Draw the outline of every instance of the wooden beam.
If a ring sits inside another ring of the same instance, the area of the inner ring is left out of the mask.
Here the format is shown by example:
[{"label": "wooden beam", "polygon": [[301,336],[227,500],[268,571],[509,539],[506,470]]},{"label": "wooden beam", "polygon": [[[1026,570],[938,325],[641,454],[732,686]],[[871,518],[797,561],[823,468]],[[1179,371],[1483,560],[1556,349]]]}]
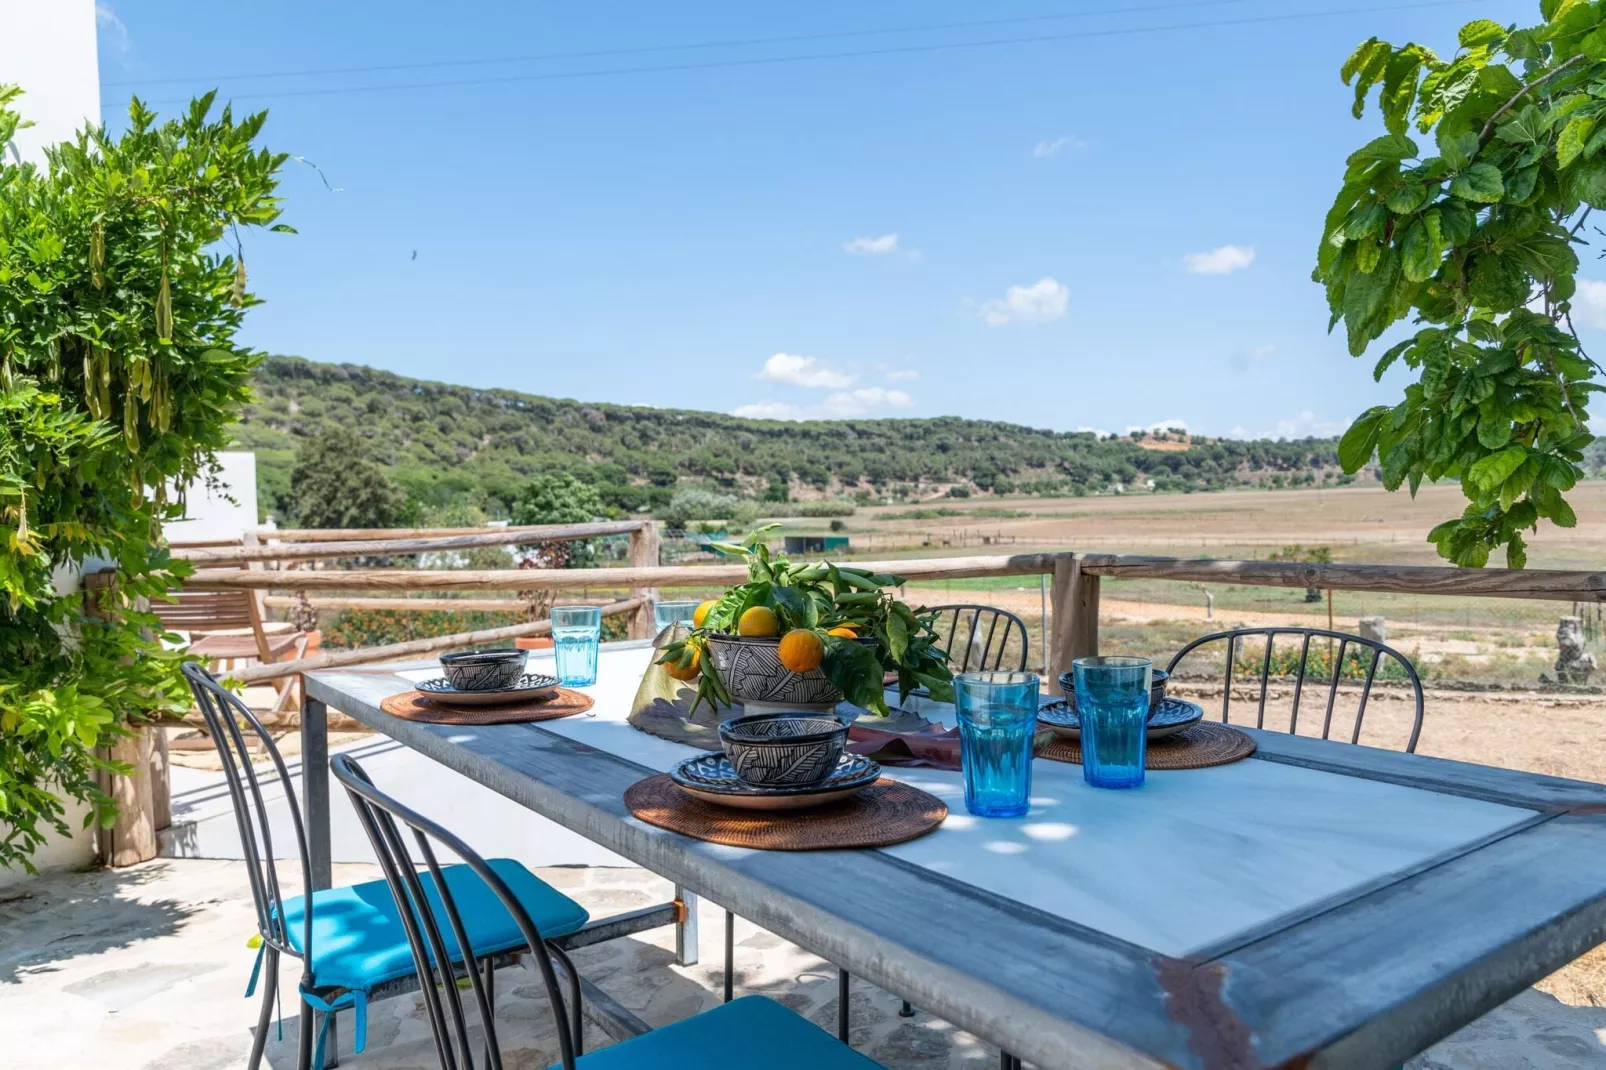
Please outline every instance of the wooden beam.
[{"label": "wooden beam", "polygon": [[[675,566],[572,569],[486,570],[342,570],[275,572],[228,569],[199,569],[184,582],[187,589],[362,590],[502,590],[629,589],[647,587],[681,587],[714,588],[746,581],[748,573],[745,564],[721,564],[709,566]],[[1053,571],[1056,553],[853,562],[854,567],[894,573],[911,580],[1030,575]]]},{"label": "wooden beam", "polygon": [[[478,534],[490,531],[507,531],[530,530],[551,525],[501,526],[480,525],[471,527],[365,529],[261,529],[254,533],[263,541],[304,542],[353,541],[428,538]],[[619,523],[638,525],[648,522],[641,520],[626,520]]]},{"label": "wooden beam", "polygon": [[[525,636],[550,634],[550,619],[518,625],[351,650],[335,651],[307,658],[255,666],[226,674],[231,678],[245,684],[261,683],[323,669],[385,661],[513,639]],[[603,617],[632,612],[638,608],[638,599],[631,598],[600,607]]]},{"label": "wooden beam", "polygon": [[[631,533],[629,551],[630,563],[633,568],[654,568],[660,565],[660,546],[659,533],[655,524],[650,523]],[[659,599],[659,593],[656,587],[644,586],[633,589],[632,595],[642,601],[630,623],[629,637],[633,639],[651,638],[655,635],[653,603]]]},{"label": "wooden beam", "polygon": [[1051,592],[1051,618],[1050,661],[1048,689],[1057,693],[1062,690],[1058,683],[1059,675],[1070,670],[1074,659],[1098,654],[1099,606],[1099,578],[1085,571],[1081,555],[1062,555],[1055,563]]},{"label": "wooden beam", "polygon": [[1567,601],[1606,601],[1606,573],[1564,570],[1522,569],[1466,569],[1450,567],[1243,561],[1089,554],[1080,556],[1082,571],[1098,576],[1158,579],[1261,586]]},{"label": "wooden beam", "polygon": [[[529,608],[528,603],[516,599],[426,598],[374,598],[333,596],[308,600],[313,608],[319,610],[335,610],[348,609],[371,610],[477,612],[519,612]],[[270,608],[295,608],[298,600],[292,596],[271,595],[264,600]]]},{"label": "wooden beam", "polygon": [[620,534],[638,535],[642,528],[641,520],[567,525],[549,525],[508,528],[438,537],[373,539],[358,541],[334,541],[306,544],[235,546],[222,548],[190,547],[173,548],[173,556],[201,564],[307,560],[347,557],[387,556],[408,556],[436,552],[553,541],[564,541]]}]

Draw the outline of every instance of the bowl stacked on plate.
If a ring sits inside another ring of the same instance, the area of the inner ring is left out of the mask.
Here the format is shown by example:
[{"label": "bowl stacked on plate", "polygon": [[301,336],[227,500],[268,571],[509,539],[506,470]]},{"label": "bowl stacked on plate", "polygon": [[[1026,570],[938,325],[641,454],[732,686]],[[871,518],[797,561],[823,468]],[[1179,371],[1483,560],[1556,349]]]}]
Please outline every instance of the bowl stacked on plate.
[{"label": "bowl stacked on plate", "polygon": [[549,675],[525,673],[528,651],[513,649],[486,650],[445,654],[439,659],[445,676],[421,682],[417,689],[431,698],[445,703],[467,705],[494,705],[533,700],[550,696],[557,686],[557,679]]},{"label": "bowl stacked on plate", "polygon": [[845,752],[848,723],[833,715],[806,713],[763,713],[726,720],[719,729],[725,753],[704,755],[681,762],[669,774],[680,787],[701,800],[720,805],[759,810],[803,809],[847,798],[876,780],[881,771],[871,759]]}]

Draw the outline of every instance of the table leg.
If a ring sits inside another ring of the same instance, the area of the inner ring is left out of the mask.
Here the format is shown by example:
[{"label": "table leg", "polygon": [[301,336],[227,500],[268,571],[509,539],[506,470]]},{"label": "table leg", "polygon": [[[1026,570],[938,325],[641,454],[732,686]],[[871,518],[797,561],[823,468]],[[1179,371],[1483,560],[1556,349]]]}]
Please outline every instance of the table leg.
[{"label": "table leg", "polygon": [[332,884],[330,821],[330,781],[328,765],[327,708],[326,703],[308,696],[302,702],[302,758],[303,780],[302,803],[311,871],[309,875],[312,891],[330,888]]},{"label": "table leg", "polygon": [[682,905],[680,920],[676,921],[675,934],[676,963],[682,966],[695,965],[698,961],[698,895],[676,884],[674,892],[676,902]]}]

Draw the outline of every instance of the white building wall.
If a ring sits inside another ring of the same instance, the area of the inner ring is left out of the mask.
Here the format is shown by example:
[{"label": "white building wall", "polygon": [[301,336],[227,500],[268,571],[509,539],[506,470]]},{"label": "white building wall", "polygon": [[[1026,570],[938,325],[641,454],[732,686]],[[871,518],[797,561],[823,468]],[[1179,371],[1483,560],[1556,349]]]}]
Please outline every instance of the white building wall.
[{"label": "white building wall", "polygon": [[165,524],[164,533],[170,542],[235,540],[259,527],[255,453],[247,451],[230,451],[217,454],[221,470],[213,487],[209,489],[204,480],[192,484],[186,496],[186,519]]},{"label": "white building wall", "polygon": [[[72,138],[87,122],[100,122],[100,97],[94,0],[0,0],[0,83],[21,85],[26,94],[13,106],[36,125],[20,131],[11,146],[0,146],[8,162],[20,159],[43,164],[43,147]],[[94,862],[97,838],[91,829],[64,839],[51,834],[48,841],[32,858],[41,871],[78,868]],[[0,888],[26,878],[26,873],[0,868]],[[77,831],[85,809],[69,804],[66,823]]]},{"label": "white building wall", "polygon": [[14,106],[35,125],[19,131],[11,148],[0,150],[42,164],[44,147],[70,139],[87,123],[100,123],[100,93],[94,0],[0,0],[0,83],[19,84],[26,93]]}]

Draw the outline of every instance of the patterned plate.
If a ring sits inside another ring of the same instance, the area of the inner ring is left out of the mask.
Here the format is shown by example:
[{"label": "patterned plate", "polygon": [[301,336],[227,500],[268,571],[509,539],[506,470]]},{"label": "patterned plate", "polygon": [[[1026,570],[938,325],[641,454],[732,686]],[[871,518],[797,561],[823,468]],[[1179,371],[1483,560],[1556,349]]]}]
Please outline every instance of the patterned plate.
[{"label": "patterned plate", "polygon": [[541,674],[524,674],[514,686],[503,689],[483,691],[461,691],[454,688],[447,679],[443,677],[428,680],[416,684],[416,689],[423,694],[452,704],[477,706],[498,705],[535,699],[551,693],[557,688],[559,682],[554,676]]},{"label": "patterned plate", "polygon": [[[1196,704],[1167,695],[1151,716],[1148,723],[1147,736],[1151,740],[1173,735],[1203,719],[1203,709]],[[1080,726],[1073,697],[1059,699],[1041,706],[1038,712],[1039,721],[1059,735],[1074,738],[1080,735]]]},{"label": "patterned plate", "polygon": [[784,810],[819,806],[848,797],[877,780],[881,771],[877,763],[862,755],[844,754],[835,772],[822,783],[808,788],[762,788],[749,786],[739,779],[727,757],[721,753],[711,753],[682,761],[669,772],[671,779],[689,794],[703,801],[725,806],[755,810]]}]

